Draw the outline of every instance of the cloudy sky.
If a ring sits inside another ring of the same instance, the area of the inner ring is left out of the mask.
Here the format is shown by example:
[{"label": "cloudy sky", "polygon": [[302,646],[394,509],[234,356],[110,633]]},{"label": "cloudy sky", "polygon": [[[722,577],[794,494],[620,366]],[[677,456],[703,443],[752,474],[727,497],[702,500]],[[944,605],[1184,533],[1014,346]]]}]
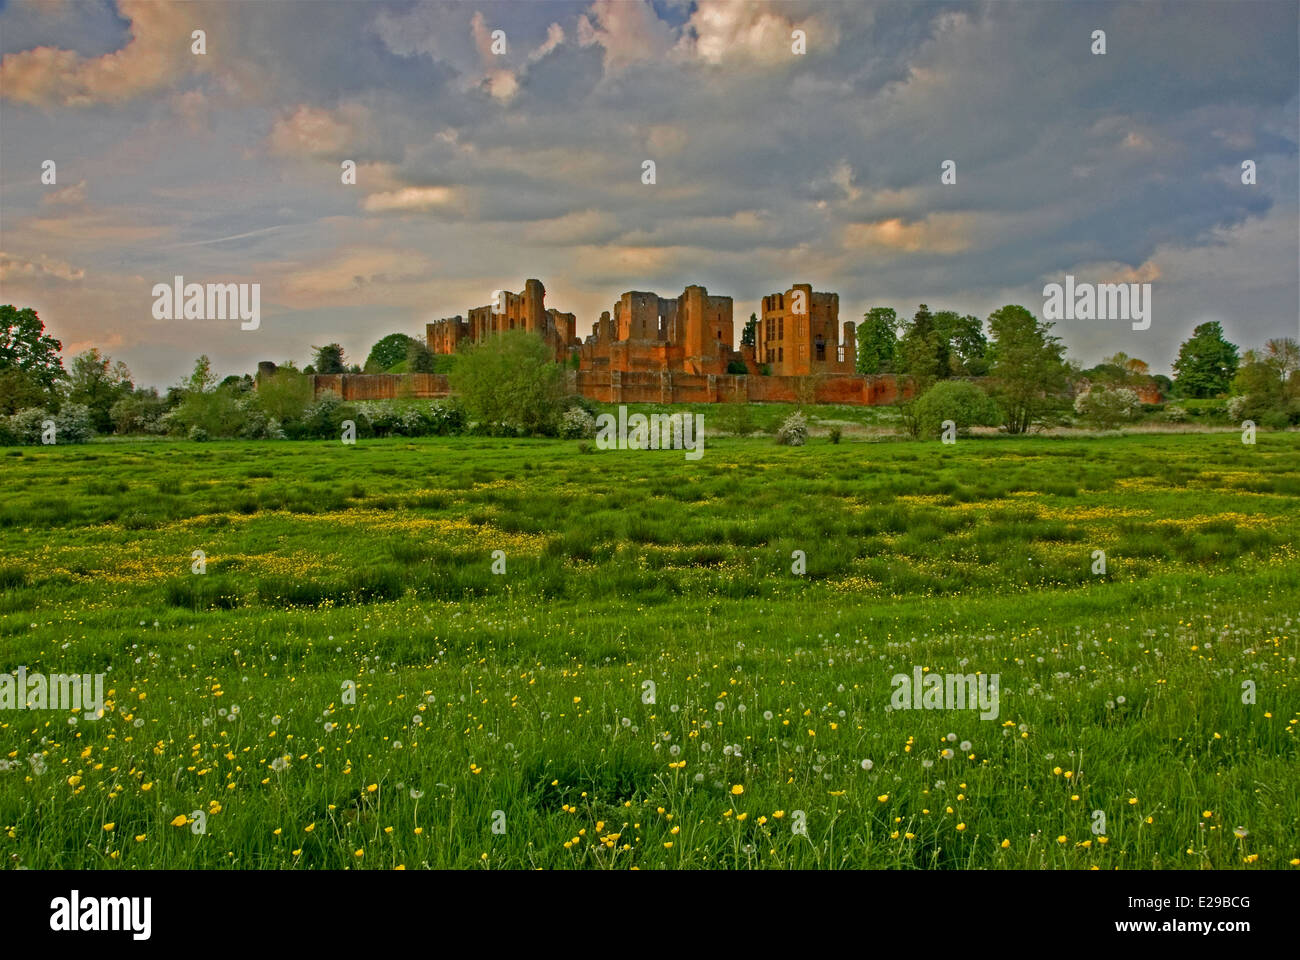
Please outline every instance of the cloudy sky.
[{"label": "cloudy sky", "polygon": [[[1298,332],[1300,299],[1297,2],[945,3],[535,2],[338,2],[205,3],[9,1],[0,10],[0,301],[35,307],[69,355],[93,345],[128,363],[141,383],[172,384],[205,352],[222,373],[251,371],[258,359],[307,361],[311,346],[337,340],[358,363],[379,336],[459,313],[535,276],[547,285],[547,305],[578,314],[580,333],[629,288],[676,296],[690,282],[736,299],[737,332],[763,296],[802,281],[840,294],[843,321],[881,304],[910,315],[919,302],[981,315],[1010,302],[1042,313],[1044,283],[1151,281],[1154,305],[1150,330],[1134,332],[1127,320],[1061,321],[1056,330],[1085,365],[1120,349],[1163,371],[1196,323],[1217,319],[1242,347]],[[188,281],[261,283],[262,327],[242,332],[237,321],[154,320],[152,286],[180,274]],[[1255,161],[1257,184],[1241,183],[1242,161]],[[956,162],[956,184],[940,183],[943,161]],[[1092,54],[1094,30],[1105,30],[1106,55]],[[342,183],[342,163],[356,162],[356,185]],[[805,31],[806,54],[792,53],[793,30]],[[656,162],[656,183],[642,184],[643,161]],[[55,161],[56,184],[40,182],[45,160]],[[193,53],[193,31],[202,29],[207,53]],[[492,51],[494,30],[505,31],[505,53]]]}]

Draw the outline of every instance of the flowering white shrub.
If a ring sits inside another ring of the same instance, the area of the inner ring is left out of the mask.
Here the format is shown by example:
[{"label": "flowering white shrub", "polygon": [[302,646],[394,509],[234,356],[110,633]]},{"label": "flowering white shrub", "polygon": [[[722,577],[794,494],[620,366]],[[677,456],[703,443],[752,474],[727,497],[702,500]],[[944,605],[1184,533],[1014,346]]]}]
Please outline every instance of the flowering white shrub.
[{"label": "flowering white shrub", "polygon": [[808,428],[806,419],[802,412],[797,411],[786,419],[777,432],[776,439],[779,444],[793,446],[805,445],[808,435]]},{"label": "flowering white shrub", "polygon": [[1141,402],[1137,394],[1129,388],[1096,386],[1075,398],[1074,411],[1084,418],[1102,428],[1112,428],[1131,417],[1140,408]]},{"label": "flowering white shrub", "polygon": [[595,418],[587,411],[580,407],[572,407],[562,415],[559,428],[560,437],[567,439],[592,439],[596,433],[596,425]]}]

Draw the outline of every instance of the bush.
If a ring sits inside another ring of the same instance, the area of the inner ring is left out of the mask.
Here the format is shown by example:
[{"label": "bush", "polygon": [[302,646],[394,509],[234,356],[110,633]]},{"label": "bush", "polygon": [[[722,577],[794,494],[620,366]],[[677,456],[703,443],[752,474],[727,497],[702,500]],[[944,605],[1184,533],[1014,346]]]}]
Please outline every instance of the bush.
[{"label": "bush", "polygon": [[1259,425],[1271,430],[1284,430],[1288,428],[1291,422],[1286,412],[1281,409],[1268,409],[1261,413],[1258,420]]},{"label": "bush", "polygon": [[191,441],[198,442],[206,442],[209,438],[207,431],[201,426],[195,425],[190,428],[188,436]]},{"label": "bush", "polygon": [[1094,386],[1089,391],[1078,396],[1074,404],[1075,411],[1086,420],[1102,429],[1113,429],[1123,422],[1131,420],[1134,414],[1140,407],[1140,400],[1134,391],[1125,387],[1116,387]]},{"label": "bush", "polygon": [[338,439],[342,434],[342,425],[345,420],[352,420],[356,423],[358,437],[372,435],[370,421],[360,413],[360,408],[344,402],[341,396],[335,391],[325,391],[307,408],[299,421],[285,425],[285,431],[291,439],[315,438],[320,439]]},{"label": "bush", "polygon": [[432,434],[440,436],[458,435],[464,432],[467,426],[467,417],[463,406],[455,399],[434,400],[428,407],[427,414]]},{"label": "bush", "polygon": [[54,419],[54,415],[45,409],[32,407],[23,409],[12,415],[8,419],[8,431],[17,443],[40,445],[45,421]]},{"label": "bush", "polygon": [[235,437],[241,435],[248,419],[251,404],[245,391],[233,383],[213,390],[190,390],[174,412],[174,418],[186,431],[198,426],[210,437]]},{"label": "bush", "polygon": [[1171,405],[1164,410],[1164,417],[1167,421],[1175,423],[1183,423],[1189,418],[1186,409],[1177,405]]},{"label": "bush", "polygon": [[451,382],[477,420],[482,423],[518,427],[529,433],[552,435],[556,432],[561,414],[565,408],[564,371],[555,363],[551,350],[538,335],[515,329],[472,346],[458,357],[454,371],[450,374]]},{"label": "bush", "polygon": [[808,429],[806,419],[801,411],[797,411],[787,418],[776,433],[776,440],[778,444],[792,446],[800,446],[805,444],[808,436]]},{"label": "bush", "polygon": [[731,375],[748,375],[748,369],[743,361],[732,360],[727,363],[726,374]]},{"label": "bush", "polygon": [[841,442],[842,436],[842,428],[838,426],[832,426],[829,431],[829,439],[832,444],[837,444]]},{"label": "bush", "polygon": [[962,435],[972,426],[997,426],[1003,418],[997,403],[974,383],[957,380],[945,380],[935,384],[912,404],[911,414],[915,429],[914,436],[931,438],[939,435],[944,421],[952,420]]},{"label": "bush", "polygon": [[274,419],[283,423],[301,418],[313,399],[313,386],[307,376],[289,367],[281,367],[272,375],[259,379],[257,386],[258,403],[269,419]]},{"label": "bush", "polygon": [[560,436],[565,439],[591,439],[595,437],[596,431],[596,420],[588,411],[579,407],[572,407],[564,413],[561,419],[559,429]]},{"label": "bush", "polygon": [[55,417],[57,443],[85,443],[94,435],[91,410],[84,404],[73,403],[65,403]]},{"label": "bush", "polygon": [[1232,397],[1227,401],[1226,410],[1228,418],[1233,421],[1239,421],[1245,419],[1250,402],[1250,398],[1245,395],[1238,395]]},{"label": "bush", "polygon": [[387,437],[396,432],[400,426],[401,412],[390,400],[378,400],[376,401],[362,401],[355,404],[355,408],[359,417],[366,420],[372,433],[377,437]]},{"label": "bush", "polygon": [[572,394],[567,397],[566,403],[569,410],[576,407],[583,409],[594,418],[598,416],[601,411],[600,406],[598,402],[581,394]]},{"label": "bush", "polygon": [[157,391],[151,388],[137,390],[120,398],[109,408],[109,417],[117,434],[160,433],[159,420],[166,411],[166,401],[157,395]]}]

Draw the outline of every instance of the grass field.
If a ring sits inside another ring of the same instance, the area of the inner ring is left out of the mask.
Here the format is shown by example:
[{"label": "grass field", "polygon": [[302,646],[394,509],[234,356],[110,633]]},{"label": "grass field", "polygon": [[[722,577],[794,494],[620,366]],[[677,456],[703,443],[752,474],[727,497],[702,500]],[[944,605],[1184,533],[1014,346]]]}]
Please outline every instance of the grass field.
[{"label": "grass field", "polygon": [[[0,861],[35,868],[751,867],[1034,868],[1295,868],[1300,861],[1297,669],[1300,434],[1270,434],[1245,447],[1236,434],[855,443],[778,447],[769,438],[711,440],[698,463],[675,451],[579,451],[577,442],[464,438],[317,443],[122,443],[0,451],[0,670],[108,674],[104,718],[52,711],[0,711]],[[1000,676],[998,718],[969,709],[892,710],[893,676],[914,670]],[[191,574],[194,550],[205,552],[206,574]]]}]

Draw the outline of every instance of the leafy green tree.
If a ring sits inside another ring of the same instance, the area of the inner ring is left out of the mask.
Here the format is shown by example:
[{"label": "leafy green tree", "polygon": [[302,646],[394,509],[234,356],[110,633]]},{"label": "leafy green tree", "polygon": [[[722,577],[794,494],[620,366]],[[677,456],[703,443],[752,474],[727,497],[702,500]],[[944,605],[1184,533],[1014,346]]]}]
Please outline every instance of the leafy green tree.
[{"label": "leafy green tree", "polygon": [[1300,354],[1300,343],[1291,338],[1277,338],[1266,341],[1264,348],[1264,361],[1277,371],[1284,395],[1294,398],[1300,397]]},{"label": "leafy green tree", "polygon": [[212,371],[211,362],[207,355],[202,355],[196,359],[194,368],[189,378],[183,385],[183,389],[187,394],[208,392],[213,389],[217,381],[216,374]]},{"label": "leafy green tree", "polygon": [[523,330],[505,331],[473,345],[461,355],[451,375],[451,384],[475,418],[490,429],[503,428],[520,428],[529,433],[554,435],[564,408],[564,372],[541,337]]},{"label": "leafy green tree", "polygon": [[56,383],[64,377],[64,371],[59,353],[62,348],[60,341],[44,334],[44,325],[33,308],[19,309],[10,304],[0,306],[0,373],[12,370],[21,370],[44,391],[51,391]]},{"label": "leafy green tree", "polygon": [[112,406],[125,396],[129,396],[134,388],[130,371],[122,362],[113,363],[110,357],[101,353],[98,348],[92,348],[74,356],[70,362],[66,387],[69,402],[87,407],[93,429],[102,433],[110,432],[113,425],[110,413]]},{"label": "leafy green tree", "polygon": [[318,374],[342,374],[347,372],[347,362],[342,346],[337,343],[330,343],[320,347],[313,346],[313,365]]},{"label": "leafy green tree", "polygon": [[894,369],[898,345],[897,333],[898,323],[895,309],[884,307],[872,307],[864,316],[856,331],[856,372],[861,375],[869,375],[889,373]]},{"label": "leafy green tree", "polygon": [[430,373],[437,372],[437,356],[428,347],[425,343],[410,337],[406,355],[406,372],[415,373]]},{"label": "leafy green tree", "polygon": [[1282,399],[1284,385],[1281,373],[1278,367],[1267,362],[1264,355],[1254,350],[1248,350],[1241,356],[1241,362],[1232,380],[1232,394],[1245,397],[1250,398],[1245,408],[1257,412],[1276,406]]},{"label": "leafy green tree", "polygon": [[1062,406],[1063,396],[1068,387],[1070,369],[1064,361],[1064,345],[1050,332],[1054,324],[1039,320],[1023,306],[1007,305],[993,312],[988,319],[991,341],[989,348],[990,374],[994,382],[993,395],[1002,410],[1005,429],[1012,434],[1024,433]]},{"label": "leafy green tree", "polygon": [[741,343],[742,346],[755,346],[757,337],[757,329],[759,321],[756,314],[752,313],[750,317],[746,322],[742,332]]},{"label": "leafy green tree", "polygon": [[936,380],[950,376],[950,348],[947,340],[941,335],[933,315],[926,304],[921,304],[913,318],[906,326],[899,344],[898,357],[901,372],[908,374],[916,382],[918,396]]},{"label": "leafy green tree", "polygon": [[16,367],[0,370],[0,417],[11,415],[25,409],[42,408],[52,399],[52,392],[43,387],[38,379],[27,371]]},{"label": "leafy green tree", "polygon": [[1181,345],[1178,356],[1172,365],[1175,372],[1175,383],[1180,395],[1192,398],[1218,397],[1229,389],[1240,362],[1236,345],[1226,342],[1220,323],[1212,321],[1198,325],[1190,338]]},{"label": "leafy green tree", "polygon": [[939,311],[934,314],[934,324],[939,343],[937,350],[946,349],[948,356],[948,373],[940,376],[954,375],[959,376],[984,376],[987,372],[987,340],[984,334],[981,321],[973,315],[961,315],[954,311]]},{"label": "leafy green tree", "polygon": [[266,415],[284,424],[300,419],[314,398],[312,382],[289,363],[277,368],[274,374],[261,378],[257,386],[257,402]]}]

